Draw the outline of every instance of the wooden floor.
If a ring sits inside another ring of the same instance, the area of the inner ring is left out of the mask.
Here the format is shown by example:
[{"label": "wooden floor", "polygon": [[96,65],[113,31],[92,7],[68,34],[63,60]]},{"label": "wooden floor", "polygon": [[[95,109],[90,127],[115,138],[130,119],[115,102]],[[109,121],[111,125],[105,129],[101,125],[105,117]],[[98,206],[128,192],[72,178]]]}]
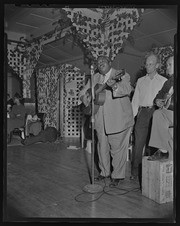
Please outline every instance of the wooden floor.
[{"label": "wooden floor", "polygon": [[[7,204],[4,210],[4,221],[24,220],[24,218],[39,221],[43,218],[46,220],[50,219],[62,221],[80,221],[88,217],[87,221],[92,221],[95,217],[98,222],[122,220],[124,221],[129,220],[137,221],[150,219],[154,222],[158,221],[156,218],[163,222],[173,221],[173,203],[159,204],[141,195],[138,183],[129,181],[129,162],[127,162],[127,178],[120,184],[118,188],[108,188],[109,180],[99,183],[104,189],[102,193],[91,194],[83,191],[84,186],[91,183],[90,180],[91,169],[90,164],[91,157],[89,153],[81,148],[77,149],[69,149],[68,146],[73,145],[80,146],[79,139],[64,139],[52,144],[37,143],[30,146],[22,146],[18,140],[7,147],[7,187],[6,192],[7,200]],[[95,168],[95,175],[98,173]]]}]

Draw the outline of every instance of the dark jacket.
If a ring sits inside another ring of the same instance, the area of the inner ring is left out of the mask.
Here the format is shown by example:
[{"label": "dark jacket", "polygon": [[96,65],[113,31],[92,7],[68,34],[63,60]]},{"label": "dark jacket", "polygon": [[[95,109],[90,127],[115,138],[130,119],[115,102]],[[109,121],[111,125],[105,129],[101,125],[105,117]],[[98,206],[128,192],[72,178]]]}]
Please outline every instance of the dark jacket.
[{"label": "dark jacket", "polygon": [[[169,91],[172,86],[174,87],[174,75],[172,75],[164,84],[161,90],[159,91],[154,100],[154,104],[156,101],[156,99],[163,99],[167,96],[166,95]],[[173,110],[174,108],[174,102],[173,97],[172,95],[170,106],[168,108],[169,110]]]},{"label": "dark jacket", "polygon": [[14,102],[12,98],[7,101],[7,105],[11,105],[11,108],[14,104]]}]

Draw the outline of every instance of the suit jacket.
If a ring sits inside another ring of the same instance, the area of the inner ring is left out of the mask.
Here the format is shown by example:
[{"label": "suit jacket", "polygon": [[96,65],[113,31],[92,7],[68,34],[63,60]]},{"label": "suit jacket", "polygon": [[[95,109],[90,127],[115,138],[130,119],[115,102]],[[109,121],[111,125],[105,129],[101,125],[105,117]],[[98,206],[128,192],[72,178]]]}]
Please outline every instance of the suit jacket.
[{"label": "suit jacket", "polygon": [[[117,87],[117,89],[113,91],[111,90],[106,90],[106,97],[104,105],[100,107],[98,111],[95,115],[95,129],[96,129],[103,124],[105,129],[106,134],[111,134],[120,132],[134,125],[134,119],[133,114],[132,107],[129,96],[131,92],[130,76],[126,73],[124,77],[120,82],[116,83]],[[103,80],[103,75],[102,75],[98,73],[94,75],[94,86],[98,83],[102,84]],[[80,96],[84,94],[87,89],[90,88],[90,82],[88,82],[83,90],[81,91]],[[109,79],[110,79],[117,74],[118,74],[118,71],[112,68],[111,74]]]}]

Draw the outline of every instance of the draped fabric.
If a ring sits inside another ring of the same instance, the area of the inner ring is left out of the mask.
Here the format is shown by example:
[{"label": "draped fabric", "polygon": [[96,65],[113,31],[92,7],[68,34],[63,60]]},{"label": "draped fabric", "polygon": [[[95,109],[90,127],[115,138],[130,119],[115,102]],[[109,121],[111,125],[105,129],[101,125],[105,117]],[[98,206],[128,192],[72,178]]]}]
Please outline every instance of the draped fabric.
[{"label": "draped fabric", "polygon": [[32,75],[38,61],[43,50],[43,48],[42,43],[40,43],[38,42],[31,45],[26,48],[27,58],[27,63],[24,71],[23,72],[23,97],[26,98],[31,98],[30,83],[30,79]]},{"label": "draped fabric", "polygon": [[69,129],[65,128],[68,126],[67,120],[71,125],[75,121],[79,120],[80,116],[75,115],[80,113],[78,111],[73,113],[75,119],[70,119],[70,115],[74,107],[78,105],[78,97],[79,89],[83,84],[84,79],[84,75],[81,74],[80,69],[68,64],[64,64],[57,66],[51,66],[39,69],[36,71],[37,81],[37,88],[38,110],[40,112],[45,113],[45,127],[50,126],[57,128],[58,127],[57,123],[58,105],[59,104],[58,99],[58,89],[59,77],[63,77],[64,84],[63,89],[63,103],[60,103],[63,110],[63,131],[65,132]]},{"label": "draped fabric", "polygon": [[40,68],[37,72],[37,91],[38,107],[38,111],[46,114],[45,121],[45,127],[50,126],[57,128],[57,112],[58,94],[57,90],[58,88],[59,68],[55,66],[50,66],[52,67],[48,67],[41,69]]}]

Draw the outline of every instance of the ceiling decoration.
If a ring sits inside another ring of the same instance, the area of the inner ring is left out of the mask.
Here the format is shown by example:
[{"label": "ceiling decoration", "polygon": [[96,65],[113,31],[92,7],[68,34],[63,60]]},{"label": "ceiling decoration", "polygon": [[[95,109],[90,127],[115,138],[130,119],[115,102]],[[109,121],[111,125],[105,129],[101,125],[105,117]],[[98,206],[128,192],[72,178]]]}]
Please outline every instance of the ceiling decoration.
[{"label": "ceiling decoration", "polygon": [[124,41],[127,40],[134,27],[140,23],[144,9],[128,8],[117,8],[103,9],[99,9],[73,8],[62,8],[67,12],[67,16],[71,19],[72,25],[76,28],[76,32],[79,36],[79,38],[88,51],[91,53],[91,60],[96,60],[99,55],[105,55],[109,57],[112,61],[119,52],[123,47]]},{"label": "ceiling decoration", "polygon": [[[112,60],[122,49],[124,54],[134,55],[141,58],[147,50],[151,50],[153,45],[159,47],[173,45],[174,41],[174,36],[177,32],[177,9],[173,6],[166,8],[128,9],[115,8],[111,9],[97,8],[82,9],[78,8],[74,9],[66,8],[25,8],[7,4],[5,8],[5,32],[16,32],[13,34],[25,34],[26,38],[21,38],[19,44],[16,49],[21,55],[22,64],[24,64],[26,73],[21,74],[24,79],[24,86],[29,87],[28,81],[35,67],[75,62],[76,67],[85,68],[85,63],[91,64],[92,61],[96,59],[97,55],[102,54],[108,54]],[[15,36],[11,36],[9,42],[13,40]],[[83,62],[84,57],[88,60]]]},{"label": "ceiling decoration", "polygon": [[[99,55],[105,55],[109,57],[112,61],[118,53],[123,47],[124,40],[126,40],[136,24],[140,22],[141,15],[144,9],[124,9],[126,8],[118,9],[97,9],[98,13],[94,11],[87,9],[81,9],[77,8],[73,9],[68,8],[64,8],[68,16],[62,14],[62,9],[58,9],[61,11],[61,17],[53,23],[57,25],[56,26],[53,33],[49,34],[46,34],[39,38],[33,38],[31,42],[21,36],[20,41],[13,51],[12,49],[11,52],[10,57],[16,57],[16,52],[19,52],[21,57],[21,68],[23,65],[24,69],[20,75],[23,79],[23,96],[27,98],[31,97],[29,86],[30,88],[30,79],[36,65],[42,52],[43,48],[44,41],[51,38],[53,35],[57,39],[61,38],[62,30],[70,24],[68,17],[72,20],[72,26],[76,27],[76,31],[72,28],[70,32],[70,35],[74,34],[74,39],[84,47],[88,53],[83,55],[88,58],[88,60],[92,61],[96,60]],[[18,68],[19,64],[14,66]],[[89,52],[92,56],[88,54]]]},{"label": "ceiling decoration", "polygon": [[[142,20],[139,26],[135,26],[128,38],[124,43],[123,50],[123,54],[132,55],[138,57],[143,56],[145,52],[151,49],[153,44],[159,47],[169,45],[173,45],[174,41],[174,36],[177,32],[177,7],[172,5],[162,7],[158,6],[150,7],[146,6],[142,16]],[[45,7],[41,7],[34,5],[34,7],[16,6],[12,4],[4,4],[4,17],[6,26],[4,28],[8,35],[8,40],[19,40],[18,35],[23,36],[30,40],[41,37],[46,34],[50,34],[60,27],[57,22],[60,18],[62,24],[65,26],[63,19],[66,15],[66,11],[61,8],[56,8],[56,9]],[[84,54],[88,55],[86,48],[83,50],[82,46],[74,42],[74,37],[79,35],[74,34],[76,30],[74,28],[73,38],[69,31],[69,38],[67,35],[64,42],[63,38],[59,39],[50,38],[49,44],[45,43],[43,46],[43,50],[36,67],[44,67],[42,66],[74,62],[79,67],[88,71],[88,67],[83,60]],[[99,9],[89,8],[89,12],[96,14],[101,13],[103,9]]]}]

